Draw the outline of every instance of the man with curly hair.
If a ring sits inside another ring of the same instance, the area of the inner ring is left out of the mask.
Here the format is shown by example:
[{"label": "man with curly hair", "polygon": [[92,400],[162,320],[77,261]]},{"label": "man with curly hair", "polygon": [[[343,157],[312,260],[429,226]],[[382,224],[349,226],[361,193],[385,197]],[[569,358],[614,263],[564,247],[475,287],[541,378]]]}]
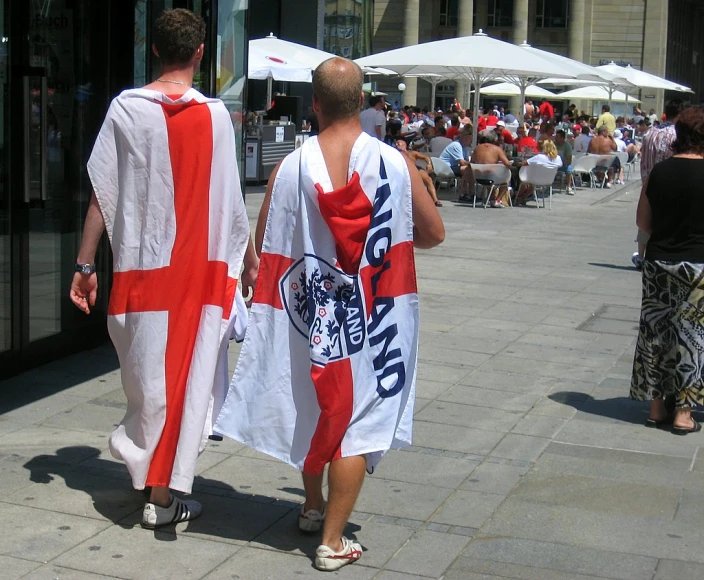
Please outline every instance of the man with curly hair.
[{"label": "man with curly hair", "polygon": [[198,501],[173,496],[170,490],[191,493],[197,458],[211,432],[211,417],[217,412],[218,388],[224,393],[227,382],[226,348],[237,321],[236,288],[244,260],[243,286],[254,286],[259,264],[253,248],[236,165],[235,141],[229,113],[221,101],[204,97],[191,86],[203,56],[205,31],[203,19],[184,9],[165,11],[155,22],[153,51],[162,63],[161,76],[144,88],[125,91],[113,100],[87,166],[93,189],[70,293],[71,301],[87,315],[95,304],[98,285],[93,262],[101,234],[106,230],[112,247],[114,273],[108,313],[108,328],[120,361],[122,381],[127,399],[127,414],[110,438],[111,454],[126,463],[136,490],[149,489],[149,500],[143,509],[142,526],[152,528],[193,519],[202,511]]}]

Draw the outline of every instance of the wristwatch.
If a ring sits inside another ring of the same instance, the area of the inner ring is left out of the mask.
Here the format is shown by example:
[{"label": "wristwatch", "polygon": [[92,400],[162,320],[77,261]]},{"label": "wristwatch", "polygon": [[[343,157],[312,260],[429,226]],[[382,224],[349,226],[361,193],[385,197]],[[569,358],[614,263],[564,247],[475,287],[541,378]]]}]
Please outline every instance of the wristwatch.
[{"label": "wristwatch", "polygon": [[81,273],[85,275],[89,275],[96,272],[95,264],[82,264],[76,263],[74,269],[75,267],[75,272]]}]

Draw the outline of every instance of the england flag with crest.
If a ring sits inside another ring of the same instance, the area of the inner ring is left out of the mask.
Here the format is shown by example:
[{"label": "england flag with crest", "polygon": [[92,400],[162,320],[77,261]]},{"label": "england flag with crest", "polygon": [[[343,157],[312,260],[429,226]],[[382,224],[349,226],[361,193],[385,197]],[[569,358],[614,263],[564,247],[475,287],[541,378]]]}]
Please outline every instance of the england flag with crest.
[{"label": "england flag with crest", "polygon": [[364,455],[370,472],[387,450],[410,445],[416,373],[419,323],[418,299],[414,259],[411,184],[407,164],[399,152],[362,132],[351,151],[347,186],[333,190],[317,138],[311,138],[282,162],[273,187],[261,257],[260,270],[245,341],[226,400],[214,430],[310,473],[321,473],[328,462],[341,457]]}]

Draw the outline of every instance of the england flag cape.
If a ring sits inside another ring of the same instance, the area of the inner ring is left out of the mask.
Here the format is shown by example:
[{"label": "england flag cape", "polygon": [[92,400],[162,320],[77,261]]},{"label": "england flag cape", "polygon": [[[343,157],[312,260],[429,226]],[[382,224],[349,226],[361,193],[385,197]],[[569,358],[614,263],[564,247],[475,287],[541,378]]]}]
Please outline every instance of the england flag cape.
[{"label": "england flag cape", "polygon": [[262,250],[260,269],[244,345],[215,430],[309,473],[321,473],[326,463],[339,457],[365,455],[370,472],[387,450],[410,444],[416,372],[419,313],[414,260],[411,185],[407,165],[400,153],[362,132],[352,149],[346,186],[334,192],[317,138],[308,139],[301,148],[288,156],[281,165],[274,184]]},{"label": "england flag cape", "polygon": [[120,360],[122,382],[127,396],[127,414],[110,438],[110,449],[114,457],[126,461],[134,487],[164,486],[190,493],[196,460],[211,430],[210,418],[217,415],[228,383],[226,353],[228,341],[246,316],[241,297],[236,298],[237,281],[249,236],[249,227],[237,170],[234,134],[229,113],[221,101],[205,97],[193,89],[173,99],[157,91],[140,89],[125,91],[112,102],[87,166],[112,247],[114,274],[108,312],[108,329]]}]

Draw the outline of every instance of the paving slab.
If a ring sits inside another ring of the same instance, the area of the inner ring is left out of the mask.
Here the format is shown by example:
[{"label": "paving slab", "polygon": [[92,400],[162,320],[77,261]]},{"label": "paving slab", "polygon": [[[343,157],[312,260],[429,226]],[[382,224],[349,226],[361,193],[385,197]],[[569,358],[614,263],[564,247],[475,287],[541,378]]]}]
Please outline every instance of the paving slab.
[{"label": "paving slab", "polygon": [[110,526],[109,522],[11,504],[4,504],[0,514],[0,528],[12,533],[4,533],[0,551],[4,555],[45,563]]},{"label": "paving slab", "polygon": [[505,495],[476,491],[458,490],[449,498],[431,518],[432,522],[454,526],[480,528],[493,513],[504,499]]},{"label": "paving slab", "polygon": [[375,476],[389,480],[435,486],[442,488],[454,489],[462,483],[478,466],[480,462],[456,457],[448,457],[405,451],[390,454],[375,468]]},{"label": "paving slab", "polygon": [[415,420],[413,430],[413,446],[452,452],[474,454],[480,456],[488,455],[492,450],[505,435],[504,432],[477,429],[454,425],[429,422],[421,420]]},{"label": "paving slab", "polygon": [[408,542],[386,565],[386,569],[412,574],[418,574],[435,578],[439,578],[470,540],[466,537],[422,530],[415,533]]},{"label": "paving slab", "polygon": [[0,556],[0,569],[2,569],[3,578],[7,580],[17,580],[24,577],[32,571],[40,566],[41,564],[37,562],[33,562],[28,560],[6,556]]}]

